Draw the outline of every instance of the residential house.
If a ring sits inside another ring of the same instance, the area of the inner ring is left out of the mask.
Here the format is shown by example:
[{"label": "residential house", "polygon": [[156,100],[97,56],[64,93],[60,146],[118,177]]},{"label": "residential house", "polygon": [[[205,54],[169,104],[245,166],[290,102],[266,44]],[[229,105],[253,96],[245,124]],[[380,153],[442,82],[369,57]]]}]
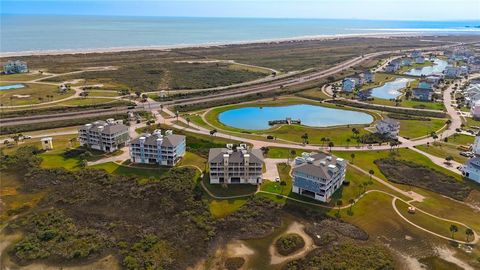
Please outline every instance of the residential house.
[{"label": "residential house", "polygon": [[345,178],[347,163],[344,159],[322,153],[303,153],[302,156],[295,159],[295,164],[292,173],[293,179],[292,192],[324,202],[328,202],[336,190],[340,188]]},{"label": "residential house", "polygon": [[468,178],[479,183],[480,183],[480,136],[478,133],[477,135],[474,142],[472,146],[472,150],[475,155],[476,156],[472,158],[467,161],[464,165],[462,171],[463,175]]},{"label": "residential house", "polygon": [[433,96],[434,91],[432,89],[420,88],[414,88],[412,91],[412,95],[413,99],[419,100],[422,101],[431,101]]},{"label": "residential house", "polygon": [[469,71],[469,70],[468,66],[460,66],[459,69],[460,69],[459,73],[460,71],[460,76],[468,75]]},{"label": "residential house", "polygon": [[425,81],[432,84],[432,86],[437,87],[439,86],[441,81],[442,81],[443,78],[441,76],[431,75],[432,76],[427,76],[425,79]]},{"label": "residential house", "polygon": [[472,116],[475,120],[479,120],[480,118],[480,100],[476,100],[474,104],[473,102],[473,106],[471,106],[470,112]]},{"label": "residential house", "polygon": [[28,73],[26,72],[30,71],[28,70],[28,66],[26,62],[18,60],[15,61],[9,61],[4,65],[3,69],[5,74]]},{"label": "residential house", "polygon": [[98,121],[81,126],[78,131],[78,136],[81,147],[82,146],[89,148],[106,152],[113,152],[126,145],[129,140],[129,128],[125,125],[124,125],[122,120],[107,119],[106,121]]},{"label": "residential house", "polygon": [[401,65],[401,61],[398,59],[393,59],[385,68],[385,72],[392,73],[396,72],[400,67]]},{"label": "residential house", "polygon": [[130,159],[132,163],[155,164],[166,166],[175,166],[182,158],[185,154],[186,148],[186,136],[174,134],[171,130],[167,130],[163,136],[161,130],[157,129],[152,134],[146,133],[131,141],[129,145],[130,155]]},{"label": "residential house", "polygon": [[345,78],[342,82],[342,91],[347,92],[352,92],[355,88],[356,85],[355,80],[354,80],[350,78]]},{"label": "residential house", "polygon": [[410,58],[403,58],[402,61],[401,65],[404,66],[411,66],[412,64],[412,59]]},{"label": "residential house", "polygon": [[395,139],[398,137],[400,128],[400,123],[397,121],[390,118],[384,118],[386,119],[381,119],[377,121],[375,126],[376,128],[377,133],[378,133],[385,137]]},{"label": "residential house", "polygon": [[460,76],[461,75],[461,71],[459,67],[455,67],[450,65],[446,67],[444,73],[446,77],[451,78],[456,78]]},{"label": "residential house", "polygon": [[414,59],[422,56],[422,52],[419,50],[415,50],[413,51],[412,51],[410,56]]},{"label": "residential house", "polygon": [[472,108],[476,102],[480,100],[480,84],[473,84],[471,83],[467,89],[463,91],[463,93],[465,100],[466,106]]},{"label": "residential house", "polygon": [[209,152],[208,161],[210,181],[211,184],[253,184],[257,185],[262,183],[262,172],[264,163],[263,158],[263,152],[259,149],[248,149],[247,145],[243,144],[236,147],[228,143],[226,148],[211,148]]},{"label": "residential house", "polygon": [[415,63],[417,64],[421,64],[425,63],[425,58],[422,56],[418,57],[415,58]]},{"label": "residential house", "polygon": [[464,165],[462,170],[462,174],[466,177],[478,183],[480,183],[480,157],[476,155],[476,157],[469,159]]},{"label": "residential house", "polygon": [[366,70],[363,74],[363,78],[365,83],[369,83],[374,82],[375,78],[375,73],[369,70]]},{"label": "residential house", "polygon": [[418,85],[418,88],[427,89],[433,89],[434,85],[435,84],[426,80],[421,80]]}]

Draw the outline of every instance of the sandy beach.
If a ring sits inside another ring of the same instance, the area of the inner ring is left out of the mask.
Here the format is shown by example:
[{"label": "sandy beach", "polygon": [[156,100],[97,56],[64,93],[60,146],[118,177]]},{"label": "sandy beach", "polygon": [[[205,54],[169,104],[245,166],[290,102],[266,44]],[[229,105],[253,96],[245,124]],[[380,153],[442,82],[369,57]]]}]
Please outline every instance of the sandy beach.
[{"label": "sandy beach", "polygon": [[187,44],[140,46],[118,47],[75,49],[45,50],[33,51],[7,52],[0,52],[0,58],[29,56],[50,55],[76,54],[99,53],[126,52],[130,51],[153,50],[167,50],[185,48],[203,48],[235,45],[258,44],[267,44],[287,42],[303,42],[310,41],[327,40],[345,38],[363,37],[376,38],[402,37],[427,36],[438,35],[438,33],[429,33],[409,31],[405,32],[382,32],[372,33],[350,34],[304,36],[286,38],[253,40],[234,42],[217,42],[198,44]]}]

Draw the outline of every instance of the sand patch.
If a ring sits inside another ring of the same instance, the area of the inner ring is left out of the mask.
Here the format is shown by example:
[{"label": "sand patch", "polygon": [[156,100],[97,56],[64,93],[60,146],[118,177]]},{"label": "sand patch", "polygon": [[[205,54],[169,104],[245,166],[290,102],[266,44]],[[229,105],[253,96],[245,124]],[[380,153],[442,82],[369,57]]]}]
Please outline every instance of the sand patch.
[{"label": "sand patch", "polygon": [[437,246],[436,251],[438,254],[438,256],[444,260],[457,265],[458,266],[466,270],[474,270],[474,268],[472,267],[467,263],[455,257],[455,251],[446,247],[438,247]]},{"label": "sand patch", "polygon": [[13,95],[12,96],[12,97],[19,98],[28,98],[32,96],[30,95],[23,95],[19,94],[15,94]]},{"label": "sand patch", "polygon": [[313,239],[307,234],[306,234],[304,230],[305,226],[298,222],[293,222],[286,230],[283,234],[294,233],[299,235],[303,238],[305,242],[305,246],[301,249],[290,255],[286,256],[280,255],[277,251],[275,247],[275,243],[278,238],[276,238],[270,246],[269,251],[271,258],[271,264],[274,265],[297,259],[302,258],[316,247],[313,242]]}]

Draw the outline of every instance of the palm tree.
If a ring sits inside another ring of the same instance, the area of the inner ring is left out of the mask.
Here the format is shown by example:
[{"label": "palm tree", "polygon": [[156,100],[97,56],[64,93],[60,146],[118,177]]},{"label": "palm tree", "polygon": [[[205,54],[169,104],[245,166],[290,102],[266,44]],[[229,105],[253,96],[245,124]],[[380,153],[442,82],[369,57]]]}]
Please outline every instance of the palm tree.
[{"label": "palm tree", "polygon": [[370,181],[372,180],[372,176],[374,175],[374,170],[370,169],[368,173],[369,173]]},{"label": "palm tree", "polygon": [[358,133],[359,135],[359,130],[356,128],[352,128],[352,132],[355,138],[356,136],[357,138]]},{"label": "palm tree", "polygon": [[177,111],[175,112],[176,120],[178,121],[179,116],[179,112]]},{"label": "palm tree", "polygon": [[212,136],[216,133],[218,132],[216,131],[218,130],[214,129],[210,131],[210,135]]},{"label": "palm tree", "polygon": [[290,155],[291,157],[295,157],[296,153],[296,151],[292,149],[290,152]]},{"label": "palm tree", "polygon": [[351,143],[351,139],[349,138],[346,139],[347,145],[347,149],[349,146],[350,141]]},{"label": "palm tree", "polygon": [[320,139],[322,143],[322,147],[323,147],[325,142],[326,142],[326,138],[324,137],[323,137]]},{"label": "palm tree", "polygon": [[434,139],[434,143],[438,137],[434,131],[433,130],[430,134],[430,136]]},{"label": "palm tree", "polygon": [[353,205],[355,202],[356,201],[352,198],[350,199],[349,200],[350,208],[349,209],[349,213],[352,214],[353,213],[352,210]]},{"label": "palm tree", "polygon": [[465,230],[466,237],[466,241],[469,242],[470,242],[470,236],[471,238],[474,234],[472,229],[468,228]]},{"label": "palm tree", "polygon": [[332,142],[330,142],[328,143],[329,151],[332,152],[332,147],[334,147],[334,143]]},{"label": "palm tree", "polygon": [[186,118],[187,124],[189,127],[190,121],[191,121],[189,117]]},{"label": "palm tree", "polygon": [[309,143],[308,142],[309,137],[307,133],[305,133],[300,137],[303,139],[304,143],[305,144]]},{"label": "palm tree", "polygon": [[350,153],[352,154],[350,155],[352,163],[354,162],[355,154],[354,153]]},{"label": "palm tree", "polygon": [[343,201],[342,200],[338,200],[336,203],[337,207],[338,207],[337,216],[340,216],[340,211],[342,204],[343,206]]},{"label": "palm tree", "polygon": [[454,158],[450,155],[445,158],[446,162],[446,164],[451,164],[451,162]]},{"label": "palm tree", "polygon": [[450,231],[452,234],[452,239],[454,239],[454,235],[457,231],[458,233],[458,227],[456,225],[452,224],[449,229],[450,229]]}]

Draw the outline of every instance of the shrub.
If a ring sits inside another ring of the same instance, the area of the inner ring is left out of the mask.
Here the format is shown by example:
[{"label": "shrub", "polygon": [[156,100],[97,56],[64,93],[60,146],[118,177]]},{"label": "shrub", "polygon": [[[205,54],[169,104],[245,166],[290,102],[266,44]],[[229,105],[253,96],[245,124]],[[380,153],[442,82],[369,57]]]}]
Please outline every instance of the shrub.
[{"label": "shrub", "polygon": [[299,250],[305,246],[305,242],[301,236],[297,234],[293,233],[289,233],[291,234],[286,234],[277,239],[275,243],[276,248],[279,254],[286,256],[291,254]]}]

